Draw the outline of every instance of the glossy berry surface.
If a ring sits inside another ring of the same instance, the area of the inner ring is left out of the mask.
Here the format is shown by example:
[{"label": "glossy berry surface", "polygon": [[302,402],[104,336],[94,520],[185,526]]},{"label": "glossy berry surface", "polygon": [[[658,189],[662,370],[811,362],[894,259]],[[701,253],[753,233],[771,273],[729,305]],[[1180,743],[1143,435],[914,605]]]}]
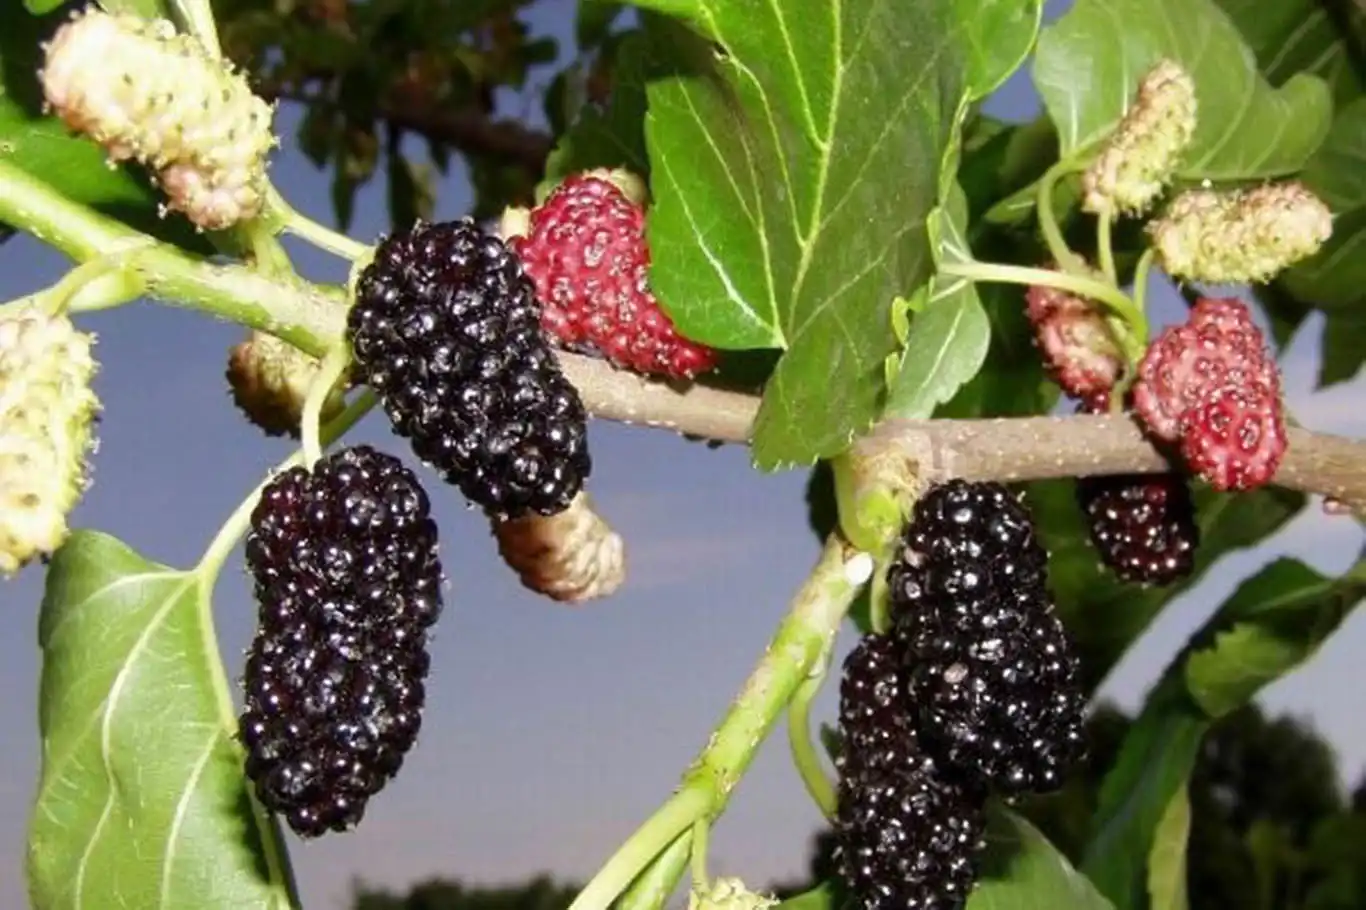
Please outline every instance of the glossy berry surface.
[{"label": "glossy berry surface", "polygon": [[1085,702],[1071,641],[1055,613],[1046,578],[1046,554],[1034,535],[1030,513],[1002,485],[953,480],[930,489],[916,504],[914,515],[903,536],[901,552],[888,573],[891,612],[909,669],[908,692],[918,714],[916,726],[926,750],[945,767],[1006,794],[1053,791],[1084,753],[1082,731]]},{"label": "glossy berry surface", "polygon": [[912,725],[913,717],[907,697],[901,651],[892,638],[868,634],[846,659],[841,686],[840,726],[844,744],[837,765],[840,775],[835,861],[842,882],[864,907],[879,910],[906,908],[950,910],[964,906],[977,877],[977,857],[983,845],[985,792],[947,775],[920,746]]},{"label": "glossy berry surface", "polygon": [[610,180],[586,174],[567,177],[531,214],[528,234],[511,241],[536,286],[546,329],[564,348],[598,354],[616,365],[642,374],[687,379],[716,367],[716,351],[681,336],[649,287],[650,250],[646,239],[644,211]]},{"label": "glossy berry surface", "polygon": [[517,259],[499,239],[480,230],[469,218],[447,223],[421,225],[383,240],[359,278],[347,325],[359,376],[376,390],[396,433],[411,440],[414,453],[493,517],[508,518],[534,513],[550,516],[566,509],[591,472],[586,431],[586,411],[575,387],[565,378],[540,326],[540,310],[533,287]]},{"label": "glossy berry surface", "polygon": [[[1185,476],[1174,472],[1162,474],[1093,476],[1078,478],[1076,486],[1076,502],[1086,517],[1090,540],[1104,565],[1124,582],[1165,586],[1188,576],[1193,570],[1200,534],[1189,484]],[[1100,394],[1083,400],[1082,412],[1101,413],[1109,411],[1109,394]]]},{"label": "glossy berry surface", "polygon": [[1185,478],[1177,474],[1123,475],[1080,478],[1077,483],[1078,504],[1087,516],[1090,539],[1105,565],[1122,581],[1162,586],[1175,582],[1191,574],[1200,537],[1188,484]]},{"label": "glossy berry surface", "polygon": [[246,560],[259,606],[259,625],[247,655],[240,734],[248,754],[246,770],[264,807],[283,816],[295,832],[307,838],[351,828],[361,820],[368,802],[398,771],[418,735],[425,698],[424,681],[428,671],[427,632],[442,608],[438,536],[426,495],[415,475],[396,459],[366,446],[355,446],[323,457],[310,472],[296,466],[270,480],[254,510],[246,543]]}]

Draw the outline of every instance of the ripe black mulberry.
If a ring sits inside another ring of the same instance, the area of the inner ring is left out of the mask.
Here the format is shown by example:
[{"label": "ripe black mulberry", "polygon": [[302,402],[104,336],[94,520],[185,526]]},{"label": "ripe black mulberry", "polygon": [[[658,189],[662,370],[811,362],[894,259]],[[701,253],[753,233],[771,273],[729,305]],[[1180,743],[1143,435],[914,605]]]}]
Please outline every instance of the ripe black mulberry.
[{"label": "ripe black mulberry", "polygon": [[1030,513],[1002,485],[955,480],[931,489],[917,504],[914,517],[904,535],[902,552],[889,573],[891,609],[908,670],[908,692],[918,714],[916,728],[927,751],[943,764],[1006,795],[1054,790],[1084,753],[1083,727],[1085,703],[1072,644],[1056,612],[1046,584],[1046,554],[1034,536]]},{"label": "ripe black mulberry", "polygon": [[397,459],[367,446],[355,446],[322,457],[311,472],[297,466],[270,480],[253,512],[245,556],[259,606],[259,626],[247,655],[240,734],[247,751],[246,771],[263,806],[283,816],[295,832],[308,838],[351,828],[361,820],[368,802],[398,771],[418,735],[425,698],[424,682],[428,671],[427,633],[442,609],[438,534],[426,494],[415,475]]},{"label": "ripe black mulberry", "polygon": [[893,639],[870,634],[845,660],[840,717],[843,745],[838,765],[840,777],[835,859],[840,880],[867,910],[955,910],[964,906],[976,880],[978,855],[983,847],[985,791],[952,776],[921,748],[914,730],[899,651]]},{"label": "ripe black mulberry", "polygon": [[1186,577],[1192,572],[1200,536],[1188,483],[1184,477],[1175,473],[1154,475],[1123,475],[1082,478],[1077,481],[1077,501],[1087,516],[1090,538],[1105,565],[1120,579],[1127,582],[1167,585]]},{"label": "ripe black mulberry", "polygon": [[409,439],[416,454],[491,516],[504,520],[534,513],[553,516],[568,507],[592,471],[586,436],[586,411],[576,389],[563,374],[542,329],[534,286],[516,256],[499,239],[466,220],[421,225],[383,240],[359,278],[347,323],[358,375],[377,392],[396,433]]}]

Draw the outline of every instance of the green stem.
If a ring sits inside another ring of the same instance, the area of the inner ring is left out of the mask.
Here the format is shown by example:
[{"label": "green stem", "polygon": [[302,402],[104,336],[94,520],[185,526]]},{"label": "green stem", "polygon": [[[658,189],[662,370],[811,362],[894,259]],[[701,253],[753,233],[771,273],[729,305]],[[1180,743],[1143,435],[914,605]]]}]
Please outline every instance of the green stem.
[{"label": "green stem", "polygon": [[667,848],[680,832],[690,829],[699,818],[703,818],[710,808],[712,796],[704,786],[690,785],[680,790],[634,833],[608,861],[578,895],[568,910],[605,910],[632,882],[646,865]]},{"label": "green stem", "polygon": [[693,825],[692,830],[693,835],[692,839],[690,868],[694,888],[705,890],[711,886],[707,868],[710,822],[704,817],[696,820]]},{"label": "green stem", "polygon": [[321,428],[321,412],[328,397],[349,366],[351,357],[349,345],[343,342],[336,345],[324,358],[306,396],[301,417],[302,457],[303,463],[311,468],[322,455],[323,445],[320,438]]},{"label": "green stem", "polygon": [[837,799],[836,792],[824,768],[812,739],[810,721],[810,708],[811,702],[820,689],[825,676],[823,672],[807,679],[798,688],[788,708],[787,726],[790,750],[794,764],[810,796],[827,819],[833,819],[837,810]]},{"label": "green stem", "polygon": [[101,309],[112,308],[135,298],[142,292],[142,283],[135,270],[136,251],[131,250],[125,253],[113,253],[89,260],[68,271],[64,277],[48,289],[37,295],[45,309],[53,315],[75,311],[79,302],[82,310],[93,305]]},{"label": "green stem", "polygon": [[690,861],[693,830],[689,829],[682,832],[636,879],[616,904],[616,910],[663,910]]},{"label": "green stem", "polygon": [[1059,160],[1040,179],[1037,190],[1036,209],[1040,227],[1051,256],[1058,268],[1068,273],[1082,275],[1087,271],[1085,262],[1068,246],[1060,228],[1054,208],[1054,198],[1056,185],[1063,177],[1080,169],[1076,163],[1066,160]]},{"label": "green stem", "polygon": [[[1141,256],[1134,271],[1132,296],[1136,309],[1141,313],[1146,314],[1146,295],[1150,271],[1156,254],[1152,248],[1147,248]],[[1146,332],[1144,338],[1146,342]]]},{"label": "green stem", "polygon": [[[833,534],[826,542],[818,562],[792,602],[789,612],[777,629],[765,653],[705,747],[684,775],[684,788],[659,811],[646,828],[630,839],[577,897],[568,910],[604,910],[682,830],[655,821],[687,793],[701,796],[700,813],[684,823],[689,825],[699,817],[717,818],[724,810],[727,801],[786,706],[829,648],[856,594],[867,581],[871,557],[862,552],[850,552],[843,539]],[[679,866],[671,879],[661,874],[651,883],[667,891],[675,887],[684,867]]]},{"label": "green stem", "polygon": [[1118,280],[1112,243],[1112,231],[1113,219],[1110,212],[1106,211],[1097,216],[1097,238],[1098,256],[1102,273],[1108,282],[1114,285],[1118,286]]},{"label": "green stem", "polygon": [[320,224],[297,211],[273,188],[268,193],[268,208],[279,228],[311,243],[321,249],[342,258],[353,262],[369,255],[372,248]]},{"label": "green stem", "polygon": [[170,244],[163,243],[69,199],[11,163],[0,158],[0,220],[45,241],[78,262],[100,258],[118,250],[137,249],[135,272],[147,294],[172,305],[200,311],[276,335],[314,356],[324,356],[343,334],[345,314],[343,292],[296,281],[278,280],[242,265],[219,265],[191,255]]},{"label": "green stem", "polygon": [[939,270],[941,274],[954,275],[978,282],[992,282],[1050,286],[1103,302],[1128,324],[1130,330],[1123,340],[1127,352],[1135,360],[1143,354],[1143,343],[1136,340],[1147,338],[1146,317],[1120,289],[1103,281],[1083,275],[1069,274],[1052,270],[993,263],[968,262],[964,263],[942,263]]}]

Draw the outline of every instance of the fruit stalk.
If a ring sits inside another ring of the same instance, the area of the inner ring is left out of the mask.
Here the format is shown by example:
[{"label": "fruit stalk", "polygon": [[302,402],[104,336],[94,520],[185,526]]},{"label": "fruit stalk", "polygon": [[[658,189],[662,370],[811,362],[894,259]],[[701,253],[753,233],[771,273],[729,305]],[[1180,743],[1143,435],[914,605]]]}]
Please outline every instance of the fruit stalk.
[{"label": "fruit stalk", "polygon": [[[743,689],[683,778],[682,788],[615,853],[572,903],[569,910],[605,910],[663,850],[699,819],[714,819],[722,813],[730,795],[801,684],[819,669],[822,655],[828,651],[855,596],[871,575],[872,561],[866,554],[852,551],[842,539],[833,536],[827,540],[817,564],[793,600],[790,609]],[[671,891],[682,871],[681,865],[670,881],[657,881],[661,891]]]},{"label": "fruit stalk", "polygon": [[958,276],[977,282],[994,282],[1053,287],[1102,302],[1127,323],[1128,332],[1123,340],[1132,359],[1136,360],[1142,356],[1147,335],[1147,323],[1145,314],[1135,306],[1134,302],[1116,286],[1081,275],[1050,270],[994,263],[972,262],[968,263],[945,263],[940,266],[941,274]]}]

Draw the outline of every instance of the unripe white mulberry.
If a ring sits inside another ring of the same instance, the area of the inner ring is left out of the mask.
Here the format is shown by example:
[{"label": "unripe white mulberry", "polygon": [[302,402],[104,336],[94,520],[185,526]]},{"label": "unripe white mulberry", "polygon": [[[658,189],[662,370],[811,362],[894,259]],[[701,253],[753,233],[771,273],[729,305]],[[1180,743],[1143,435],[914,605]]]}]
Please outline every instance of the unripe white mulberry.
[{"label": "unripe white mulberry", "polygon": [[595,511],[587,494],[581,491],[564,511],[551,516],[533,514],[510,520],[493,522],[493,529],[501,555],[528,588],[560,602],[575,603],[608,596],[617,590],[625,578],[624,542]]},{"label": "unripe white mulberry", "polygon": [[705,889],[695,888],[690,891],[688,910],[768,910],[779,903],[774,897],[750,891],[740,878],[717,878]]},{"label": "unripe white mulberry", "polygon": [[1163,216],[1147,226],[1160,265],[1171,277],[1213,283],[1258,283],[1267,281],[1291,265],[1316,253],[1332,234],[1332,212],[1319,198],[1297,181],[1223,193],[1210,190],[1190,190],[1176,198]]},{"label": "unripe white mulberry", "polygon": [[54,552],[68,536],[67,516],[88,486],[88,457],[94,447],[93,424],[100,405],[90,383],[97,366],[92,355],[93,336],[78,331],[66,316],[51,316],[35,305],[0,309],[0,577],[13,575],[34,559]]},{"label": "unripe white mulberry", "polygon": [[[234,401],[241,411],[269,436],[289,436],[298,439],[305,400],[321,368],[320,361],[273,335],[253,330],[247,340],[232,348],[226,374]],[[336,416],[345,407],[344,382],[339,382],[329,393],[324,402],[320,417],[325,422]]]},{"label": "unripe white mulberry", "polygon": [[137,160],[153,171],[172,208],[183,212],[197,226],[210,230],[225,229],[260,213],[265,194],[267,156],[276,141],[272,131],[273,108],[252,93],[245,79],[226,62],[213,58],[195,36],[179,33],[170,21],[107,13],[91,6],[60,27],[48,45],[41,79],[47,103],[69,127],[92,138],[106,149],[112,161]]},{"label": "unripe white mulberry", "polygon": [[1083,209],[1092,213],[1114,212],[1135,215],[1142,214],[1160,194],[1175,172],[1181,157],[1193,137],[1196,126],[1197,101],[1193,81],[1178,63],[1162,59],[1149,70],[1140,83],[1134,104],[1119,123],[1096,159],[1083,175]]}]

